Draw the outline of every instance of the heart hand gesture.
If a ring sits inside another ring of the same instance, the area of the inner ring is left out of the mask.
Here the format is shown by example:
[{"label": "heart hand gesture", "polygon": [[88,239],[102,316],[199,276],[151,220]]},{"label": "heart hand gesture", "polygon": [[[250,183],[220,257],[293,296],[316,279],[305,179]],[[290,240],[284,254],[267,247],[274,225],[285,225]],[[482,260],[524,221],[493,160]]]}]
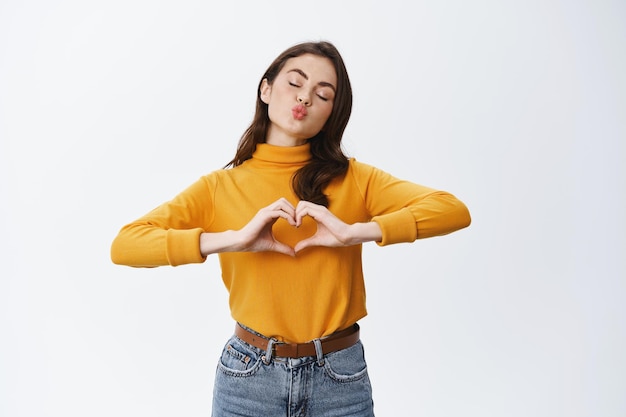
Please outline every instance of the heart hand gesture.
[{"label": "heart hand gesture", "polygon": [[[211,253],[224,252],[252,252],[271,251],[293,256],[304,249],[315,246],[334,247],[350,246],[368,241],[380,240],[382,236],[381,228],[375,222],[348,224],[342,221],[329,211],[326,207],[305,201],[300,201],[296,207],[283,197],[273,203],[261,209],[257,213],[244,227],[237,231],[227,231],[219,233],[202,233],[200,240],[201,253],[205,256]],[[293,248],[277,240],[272,231],[272,227],[279,218],[284,218],[292,227],[299,227],[306,216],[310,217],[316,222],[317,228],[316,232],[311,236],[298,242]]]}]

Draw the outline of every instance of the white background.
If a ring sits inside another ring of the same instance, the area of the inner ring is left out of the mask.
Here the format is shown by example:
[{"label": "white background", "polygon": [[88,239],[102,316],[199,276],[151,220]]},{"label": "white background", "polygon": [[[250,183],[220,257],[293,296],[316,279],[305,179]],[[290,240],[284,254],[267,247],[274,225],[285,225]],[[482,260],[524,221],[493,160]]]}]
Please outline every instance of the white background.
[{"label": "white background", "polygon": [[233,328],[216,256],[201,265],[142,269],[114,266],[109,259],[109,245],[121,226],[175,195],[202,175],[220,167],[232,158],[238,139],[252,118],[258,79],[274,57],[296,42],[327,39],[342,51],[353,83],[355,104],[344,142],[347,153],[405,179],[452,192],[468,204],[474,219],[471,227],[453,235],[382,248],[370,243],[364,247],[369,316],[361,322],[378,416],[619,417],[626,415],[626,264],[625,260],[626,5],[619,0],[431,1],[228,1],[5,1],[0,2],[0,275],[0,416],[40,416],[209,416],[215,361]]}]

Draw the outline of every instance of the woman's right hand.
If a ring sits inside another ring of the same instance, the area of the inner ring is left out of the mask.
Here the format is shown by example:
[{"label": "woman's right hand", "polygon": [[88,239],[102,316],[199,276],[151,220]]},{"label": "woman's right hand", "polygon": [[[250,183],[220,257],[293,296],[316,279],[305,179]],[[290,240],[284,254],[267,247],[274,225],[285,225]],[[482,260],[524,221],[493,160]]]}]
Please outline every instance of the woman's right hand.
[{"label": "woman's right hand", "polygon": [[247,225],[237,232],[240,236],[241,242],[238,251],[256,252],[265,251],[273,251],[283,253],[289,255],[295,255],[293,248],[276,240],[273,234],[272,229],[273,224],[280,218],[287,220],[292,226],[296,227],[295,218],[295,208],[286,198],[281,198],[268,206],[260,209]]},{"label": "woman's right hand", "polygon": [[281,253],[295,257],[294,249],[287,245],[275,239],[271,228],[279,218],[283,218],[295,227],[295,207],[283,197],[273,203],[259,210],[256,214],[242,229],[235,231],[228,231],[217,233],[201,233],[200,238],[200,251],[205,257],[212,253],[225,252],[252,252],[271,251]]}]

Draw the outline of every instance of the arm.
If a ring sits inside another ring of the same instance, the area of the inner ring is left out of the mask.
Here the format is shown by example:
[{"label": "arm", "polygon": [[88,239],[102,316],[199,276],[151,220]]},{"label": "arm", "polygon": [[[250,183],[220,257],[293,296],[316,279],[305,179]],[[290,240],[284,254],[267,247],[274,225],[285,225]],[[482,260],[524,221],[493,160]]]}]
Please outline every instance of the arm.
[{"label": "arm", "polygon": [[349,224],[342,221],[329,211],[326,207],[309,202],[304,201],[300,201],[296,208],[296,213],[295,217],[296,227],[300,225],[304,216],[309,216],[315,220],[317,224],[317,229],[314,235],[297,243],[294,249],[298,252],[308,247],[315,246],[338,247],[355,245],[371,241],[379,241],[382,237],[382,230],[376,222],[360,222]]},{"label": "arm", "polygon": [[154,267],[164,265],[169,265],[173,266],[190,263],[201,263],[206,259],[200,252],[199,244],[200,236],[211,222],[212,218],[212,201],[211,188],[208,177],[204,177],[193,184],[170,201],[166,202],[140,218],[124,226],[112,242],[111,249],[111,260],[117,264],[138,267]]},{"label": "arm", "polygon": [[[344,188],[343,198],[352,201],[360,196],[367,211],[371,217],[369,222],[356,222],[352,224],[345,223],[326,208],[309,202],[301,201],[296,208],[296,225],[300,225],[303,217],[310,216],[317,222],[317,231],[313,236],[298,243],[295,247],[296,253],[310,246],[342,247],[373,241],[382,246],[402,242],[411,242],[416,239],[444,235],[468,226],[471,221],[467,207],[452,194],[398,179],[380,170],[368,165],[357,163],[353,159],[349,174],[353,177],[344,179],[357,186],[354,192],[348,184]],[[342,193],[335,188],[334,193]]]},{"label": "arm", "polygon": [[272,226],[279,218],[283,218],[295,227],[295,209],[286,199],[282,198],[259,210],[253,218],[241,229],[215,232],[204,232],[210,228],[213,214],[213,199],[210,190],[215,189],[215,184],[209,184],[210,180],[206,176],[178,195],[171,201],[164,204],[137,220],[123,227],[114,240],[111,249],[111,260],[117,264],[139,267],[154,267],[164,265],[177,265],[203,262],[209,254],[223,252],[242,252],[274,251],[292,256],[296,254],[292,248],[276,240],[272,233]]},{"label": "arm", "polygon": [[352,172],[365,202],[367,209],[372,214],[372,221],[378,224],[382,232],[382,238],[376,243],[383,245],[404,242],[411,242],[418,239],[444,235],[466,227],[471,223],[470,213],[465,204],[453,195],[445,191],[441,191],[396,178],[383,171],[365,164],[352,161],[353,168]]}]

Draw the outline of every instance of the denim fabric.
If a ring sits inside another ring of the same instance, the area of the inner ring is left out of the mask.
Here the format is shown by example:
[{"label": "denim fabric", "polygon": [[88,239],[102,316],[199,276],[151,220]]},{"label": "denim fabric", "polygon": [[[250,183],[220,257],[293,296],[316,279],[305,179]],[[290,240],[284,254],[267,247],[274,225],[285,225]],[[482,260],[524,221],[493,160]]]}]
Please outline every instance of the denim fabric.
[{"label": "denim fabric", "polygon": [[287,358],[275,357],[268,360],[264,351],[252,346],[233,336],[227,343],[218,362],[213,399],[213,417],[283,417],[374,417],[371,387],[367,371],[363,346],[361,342],[343,350],[330,353],[321,357]]}]

